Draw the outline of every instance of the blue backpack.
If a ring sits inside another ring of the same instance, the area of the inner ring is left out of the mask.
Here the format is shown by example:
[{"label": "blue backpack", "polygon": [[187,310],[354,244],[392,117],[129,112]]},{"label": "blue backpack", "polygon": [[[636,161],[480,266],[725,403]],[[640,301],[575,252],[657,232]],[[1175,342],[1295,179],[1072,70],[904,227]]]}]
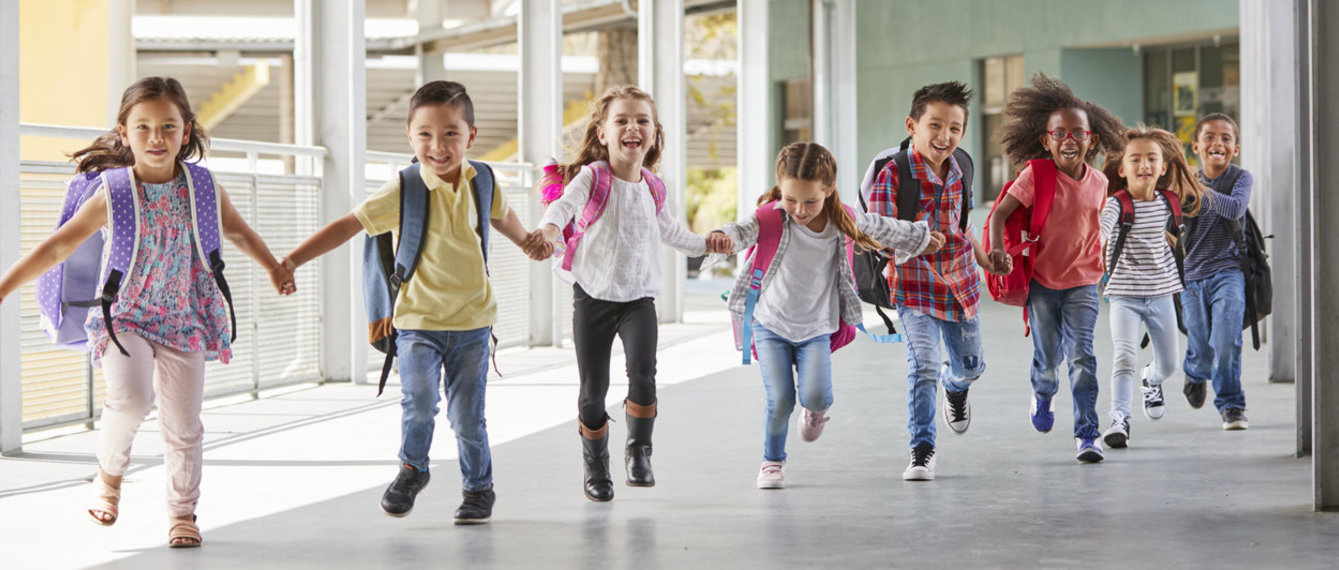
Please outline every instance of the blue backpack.
[{"label": "blue backpack", "polygon": [[[77,350],[88,350],[84,326],[89,309],[100,305],[108,335],[123,355],[129,355],[115,335],[111,317],[111,308],[127,275],[134,266],[138,253],[138,225],[140,218],[140,204],[132,169],[123,167],[98,172],[77,174],[69,180],[65,199],[57,227],[63,226],[99,188],[106,187],[109,212],[106,232],[97,232],[80,245],[66,260],[38,278],[37,289],[41,325],[57,347]],[[218,192],[213,176],[207,169],[196,164],[183,162],[190,199],[193,235],[197,253],[210,271],[229,308],[231,339],[236,340],[236,322],[230,291],[223,274],[224,264],[220,252],[220,216],[218,210]],[[107,250],[106,264],[101,263],[104,246]]]},{"label": "blue backpack", "polygon": [[[397,333],[393,325],[394,310],[400,289],[413,276],[421,254],[429,222],[430,206],[429,191],[420,174],[420,165],[416,162],[399,172],[400,192],[399,244],[395,244],[391,232],[366,237],[364,242],[362,279],[365,305],[368,322],[368,340],[373,347],[386,354],[379,383],[378,396],[383,392],[395,357]],[[479,236],[485,262],[488,256],[489,222],[495,183],[492,169],[486,163],[469,161],[476,173],[471,182],[477,218],[476,232]]]}]

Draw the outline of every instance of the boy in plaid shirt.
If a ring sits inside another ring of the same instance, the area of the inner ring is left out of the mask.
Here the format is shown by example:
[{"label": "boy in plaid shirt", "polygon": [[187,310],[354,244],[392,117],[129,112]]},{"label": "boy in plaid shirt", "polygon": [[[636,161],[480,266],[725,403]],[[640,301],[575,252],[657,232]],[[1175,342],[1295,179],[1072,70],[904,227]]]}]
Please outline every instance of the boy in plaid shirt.
[{"label": "boy in plaid shirt", "polygon": [[[903,480],[933,480],[935,464],[935,401],[939,383],[945,388],[944,419],[954,433],[965,433],[970,423],[969,387],[984,371],[978,316],[980,278],[974,262],[996,274],[1007,268],[995,268],[969,225],[964,232],[960,223],[965,199],[962,168],[953,156],[965,132],[971,91],[957,81],[924,86],[914,94],[911,111],[905,125],[913,143],[907,151],[912,176],[919,184],[920,206],[914,220],[946,235],[942,249],[932,254],[917,256],[888,268],[890,289],[906,338],[909,388],[908,403],[911,458]],[[890,160],[874,176],[874,184],[868,200],[870,211],[897,218],[898,172],[897,160]],[[941,339],[947,350],[947,358],[940,358]]]}]

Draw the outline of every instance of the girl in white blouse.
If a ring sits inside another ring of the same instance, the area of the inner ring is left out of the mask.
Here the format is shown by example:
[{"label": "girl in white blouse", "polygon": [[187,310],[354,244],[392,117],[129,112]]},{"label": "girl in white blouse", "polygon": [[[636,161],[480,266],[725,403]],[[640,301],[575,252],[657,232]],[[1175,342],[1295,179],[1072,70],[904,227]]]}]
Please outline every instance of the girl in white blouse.
[{"label": "girl in white blouse", "polygon": [[[585,467],[584,493],[592,501],[610,501],[613,497],[608,448],[608,418],[605,401],[610,382],[609,363],[614,336],[622,338],[630,390],[624,401],[628,429],[625,457],[628,486],[653,486],[655,482],[650,463],[652,430],[657,413],[655,380],[658,327],[654,298],[661,290],[660,242],[694,257],[708,252],[707,239],[692,233],[664,207],[665,186],[652,172],[663,149],[663,137],[652,97],[633,86],[611,87],[594,105],[577,159],[550,172],[548,181],[563,185],[560,196],[547,205],[537,233],[566,249],[556,272],[574,286],[573,338],[580,376],[579,421]],[[711,251],[728,251],[731,245],[726,237],[713,238]],[[574,222],[576,235],[564,240],[562,227]]]}]

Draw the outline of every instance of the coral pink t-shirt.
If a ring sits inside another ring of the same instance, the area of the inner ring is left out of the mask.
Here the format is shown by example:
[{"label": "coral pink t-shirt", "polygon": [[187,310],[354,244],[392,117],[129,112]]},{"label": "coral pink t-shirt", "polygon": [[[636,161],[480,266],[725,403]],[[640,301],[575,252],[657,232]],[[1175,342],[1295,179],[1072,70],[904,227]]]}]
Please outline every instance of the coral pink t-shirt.
[{"label": "coral pink t-shirt", "polygon": [[[1085,165],[1083,178],[1076,180],[1057,170],[1056,196],[1036,246],[1033,278],[1045,287],[1052,289],[1065,289],[1099,283],[1103,271],[1101,253],[1099,216],[1106,197],[1107,177],[1095,168]],[[1008,193],[1027,207],[1032,207],[1034,192],[1034,173],[1029,166],[1018,175]]]}]

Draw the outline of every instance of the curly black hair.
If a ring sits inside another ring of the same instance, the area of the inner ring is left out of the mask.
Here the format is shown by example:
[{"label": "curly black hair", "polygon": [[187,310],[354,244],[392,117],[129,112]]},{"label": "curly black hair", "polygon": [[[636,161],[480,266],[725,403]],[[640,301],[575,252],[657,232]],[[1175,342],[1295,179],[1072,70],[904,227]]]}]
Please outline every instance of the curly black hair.
[{"label": "curly black hair", "polygon": [[1007,118],[1005,123],[1000,127],[999,140],[1006,154],[1015,165],[1021,168],[1028,160],[1050,158],[1051,154],[1040,140],[1046,133],[1050,116],[1056,111],[1071,108],[1085,111],[1092,131],[1097,137],[1085,156],[1085,162],[1094,165],[1097,159],[1112,149],[1118,149],[1124,146],[1124,127],[1120,119],[1102,107],[1077,97],[1065,83],[1039,72],[1032,79],[1032,88],[1018,88],[1010,94],[1004,112]]}]

